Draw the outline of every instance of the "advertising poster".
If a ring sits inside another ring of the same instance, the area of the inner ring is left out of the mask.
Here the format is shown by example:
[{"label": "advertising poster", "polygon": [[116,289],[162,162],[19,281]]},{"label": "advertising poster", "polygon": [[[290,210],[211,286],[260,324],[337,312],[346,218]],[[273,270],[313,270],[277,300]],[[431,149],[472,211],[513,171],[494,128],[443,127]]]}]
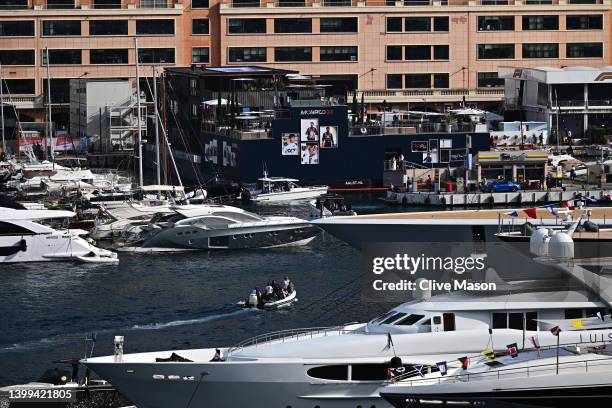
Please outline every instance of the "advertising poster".
[{"label": "advertising poster", "polygon": [[411,144],[411,151],[414,152],[427,152],[429,147],[428,142],[426,141],[412,141]]},{"label": "advertising poster", "polygon": [[320,148],[338,148],[338,130],[337,126],[320,126]]},{"label": "advertising poster", "polygon": [[207,144],[205,144],[205,154],[206,160],[215,164],[218,164],[218,148],[217,139],[213,139]]},{"label": "advertising poster", "polygon": [[319,147],[318,143],[314,143],[301,143],[301,164],[312,165],[319,164]]},{"label": "advertising poster", "polygon": [[300,150],[299,145],[299,136],[295,133],[284,133],[281,138],[282,144],[282,156],[295,156],[299,155]]},{"label": "advertising poster", "polygon": [[307,118],[305,119],[301,119],[301,127],[300,125],[301,133],[301,142],[319,142],[319,133],[318,118]]}]

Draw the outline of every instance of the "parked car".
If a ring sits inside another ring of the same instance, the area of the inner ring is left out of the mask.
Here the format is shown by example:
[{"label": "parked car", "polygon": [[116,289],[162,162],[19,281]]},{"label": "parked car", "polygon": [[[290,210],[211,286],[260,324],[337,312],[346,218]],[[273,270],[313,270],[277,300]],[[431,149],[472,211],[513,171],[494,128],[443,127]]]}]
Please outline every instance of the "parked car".
[{"label": "parked car", "polygon": [[483,188],[483,192],[513,192],[518,191],[523,189],[521,185],[508,180],[497,180],[486,184]]}]

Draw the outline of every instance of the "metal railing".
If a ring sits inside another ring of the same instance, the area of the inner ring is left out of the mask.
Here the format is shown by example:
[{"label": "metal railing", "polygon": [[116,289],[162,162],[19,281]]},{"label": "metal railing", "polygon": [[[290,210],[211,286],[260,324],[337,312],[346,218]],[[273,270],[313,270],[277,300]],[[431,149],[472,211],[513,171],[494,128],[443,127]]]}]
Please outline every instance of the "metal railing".
[{"label": "metal railing", "polygon": [[328,327],[318,327],[291,329],[268,333],[252,337],[237,344],[229,349],[227,355],[231,355],[231,353],[244,348],[274,342],[297,341],[301,339],[310,339],[321,336],[349,334],[357,332],[357,329],[349,330],[345,329],[345,326],[332,326]]}]

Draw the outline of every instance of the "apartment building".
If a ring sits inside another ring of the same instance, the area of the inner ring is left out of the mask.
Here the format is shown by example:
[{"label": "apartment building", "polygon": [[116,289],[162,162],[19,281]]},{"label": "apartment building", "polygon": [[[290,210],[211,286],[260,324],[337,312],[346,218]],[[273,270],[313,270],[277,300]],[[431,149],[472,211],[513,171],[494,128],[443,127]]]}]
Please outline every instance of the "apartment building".
[{"label": "apartment building", "polygon": [[162,68],[188,66],[192,64],[219,65],[258,65],[299,71],[331,86],[330,93],[358,90],[358,98],[364,97],[365,103],[408,105],[412,108],[441,109],[464,99],[482,104],[500,102],[503,97],[503,81],[497,77],[497,67],[510,65],[526,67],[603,66],[610,64],[610,0],[28,0],[0,0],[0,52],[1,74],[5,81],[4,91],[19,110],[21,121],[42,121],[45,117],[44,92],[47,86],[46,47],[48,47],[54,120],[67,122],[67,110],[62,107],[68,100],[70,78],[135,78],[134,38],[138,39],[142,78],[150,77],[152,63]]}]

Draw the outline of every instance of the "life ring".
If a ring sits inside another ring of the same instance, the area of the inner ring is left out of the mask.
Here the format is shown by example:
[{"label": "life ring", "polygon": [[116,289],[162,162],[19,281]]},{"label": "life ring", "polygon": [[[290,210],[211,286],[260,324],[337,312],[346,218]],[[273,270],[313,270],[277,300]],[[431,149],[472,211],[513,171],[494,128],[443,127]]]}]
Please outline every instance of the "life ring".
[{"label": "life ring", "polygon": [[368,132],[367,128],[364,126],[360,128],[360,130],[361,134],[366,135]]}]

